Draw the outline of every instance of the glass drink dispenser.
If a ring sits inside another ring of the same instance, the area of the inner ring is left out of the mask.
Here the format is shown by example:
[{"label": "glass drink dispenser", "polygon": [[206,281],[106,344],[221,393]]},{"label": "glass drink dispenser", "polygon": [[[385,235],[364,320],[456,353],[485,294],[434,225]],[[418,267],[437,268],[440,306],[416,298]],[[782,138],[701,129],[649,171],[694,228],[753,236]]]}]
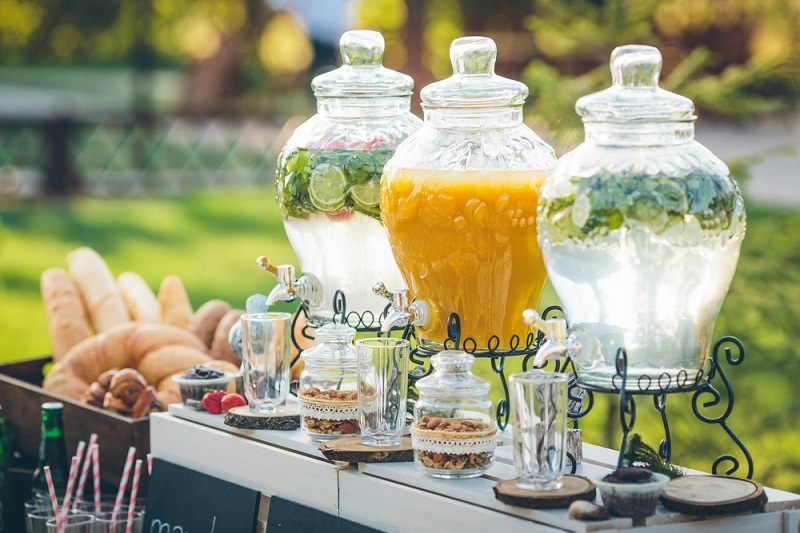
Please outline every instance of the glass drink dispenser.
[{"label": "glass drink dispenser", "polygon": [[[546,277],[542,257],[536,241],[536,213],[540,186],[557,162],[553,150],[523,123],[523,104],[529,91],[524,84],[493,74],[497,51],[494,41],[484,37],[457,38],[449,49],[454,72],[450,78],[429,85],[420,91],[425,119],[423,126],[403,142],[385,167],[381,185],[381,209],[394,255],[408,287],[409,295],[394,293],[394,311],[383,325],[388,327],[406,320],[413,323],[420,348],[439,352],[447,338],[447,319],[453,312],[458,314],[464,337],[473,339],[477,349],[507,349],[514,334],[524,343],[528,331],[519,317],[524,308],[538,305]],[[489,340],[497,337],[496,346]]]},{"label": "glass drink dispenser", "polygon": [[384,164],[393,154],[397,145],[422,124],[410,111],[413,81],[409,76],[383,67],[384,40],[380,33],[372,31],[348,31],[341,36],[340,45],[343,64],[339,69],[315,77],[311,85],[317,100],[317,113],[295,130],[279,156],[277,175],[277,202],[281,210],[287,235],[302,268],[303,276],[296,280],[293,265],[271,265],[266,258],[259,258],[259,266],[275,275],[279,282],[268,298],[268,303],[301,297],[307,305],[311,323],[319,325],[334,320],[333,297],[338,289],[344,294],[348,311],[364,316],[368,326],[374,320],[375,324],[387,302],[371,293],[372,283],[377,279],[389,278],[393,284],[402,285],[402,279],[395,263],[381,219],[380,200],[380,179]]},{"label": "glass drink dispenser", "polygon": [[545,331],[548,340],[534,361],[538,366],[548,357],[567,353],[576,364],[579,383],[602,390],[612,390],[617,350],[624,347],[627,357],[628,390],[668,391],[697,385],[706,378],[714,324],[734,274],[745,229],[745,215],[742,197],[725,164],[694,139],[694,104],[688,99],[659,88],[658,81],[662,63],[658,49],[632,44],[615,49],[611,56],[612,87],[579,99],[575,106],[585,125],[585,142],[563,157],[543,186],[538,217],[540,244],[550,280],[561,301],[570,330],[557,320],[544,322],[532,311],[526,312],[526,321]]}]

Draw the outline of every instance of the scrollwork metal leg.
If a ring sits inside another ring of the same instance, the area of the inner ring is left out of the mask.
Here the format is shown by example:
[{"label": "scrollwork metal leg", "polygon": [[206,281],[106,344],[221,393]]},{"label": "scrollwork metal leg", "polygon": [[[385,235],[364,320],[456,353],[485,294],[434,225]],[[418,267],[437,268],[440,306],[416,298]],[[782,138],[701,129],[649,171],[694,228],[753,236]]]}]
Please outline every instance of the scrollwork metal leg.
[{"label": "scrollwork metal leg", "polygon": [[[752,456],[739,438],[728,425],[727,420],[734,408],[734,396],[732,386],[719,361],[719,350],[724,347],[725,358],[729,365],[736,366],[742,363],[745,356],[744,345],[736,337],[727,336],[719,339],[713,347],[711,366],[707,383],[695,392],[692,398],[692,408],[696,417],[703,422],[709,424],[719,424],[744,455],[748,465],[747,478],[752,479],[754,469]],[[700,412],[701,408],[713,407],[721,404],[722,396],[711,383],[718,375],[723,384],[727,399],[727,403],[723,412],[718,416],[707,416]],[[725,471],[725,475],[731,475],[739,469],[740,464],[738,459],[730,454],[723,454],[712,463],[712,473],[717,474],[721,464],[726,461],[730,462],[732,466]],[[711,399],[702,403],[702,407],[699,406],[701,396],[709,394]],[[732,354],[730,345],[737,347],[737,355]]]}]

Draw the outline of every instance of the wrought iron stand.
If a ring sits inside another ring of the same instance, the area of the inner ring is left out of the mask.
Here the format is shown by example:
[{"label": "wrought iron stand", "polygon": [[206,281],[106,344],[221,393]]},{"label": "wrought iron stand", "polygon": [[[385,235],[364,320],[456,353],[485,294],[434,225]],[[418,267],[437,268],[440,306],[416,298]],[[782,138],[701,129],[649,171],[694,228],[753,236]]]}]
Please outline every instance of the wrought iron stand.
[{"label": "wrought iron stand", "polygon": [[[594,393],[614,394],[619,396],[619,418],[622,431],[618,467],[622,465],[629,437],[636,420],[636,396],[652,396],[655,410],[659,413],[665,436],[658,446],[658,454],[666,463],[671,460],[672,442],[666,407],[668,396],[678,393],[692,393],[692,412],[704,424],[719,425],[743,454],[747,463],[747,478],[752,479],[754,469],[752,455],[727,423],[734,406],[734,391],[720,360],[721,350],[728,365],[737,366],[744,362],[745,350],[743,345],[736,337],[727,336],[719,339],[713,347],[708,373],[700,372],[694,380],[683,373],[676,379],[664,374],[653,387],[651,378],[641,378],[631,387],[629,382],[627,354],[622,347],[617,351],[615,362],[616,374],[611,388],[603,389],[577,384],[575,364],[569,359],[555,362],[554,372],[570,372],[569,399],[571,406],[569,417],[576,428],[579,420],[589,414],[594,404]],[[510,340],[508,349],[500,350],[500,339],[496,336],[490,337],[487,349],[479,349],[474,339],[462,338],[460,317],[454,313],[448,317],[447,329],[448,337],[444,344],[445,349],[461,349],[479,359],[490,359],[492,370],[498,377],[502,387],[502,396],[496,407],[496,420],[501,430],[508,426],[510,415],[509,392],[506,371],[507,358],[521,358],[521,371],[526,371],[544,341],[543,334],[529,333],[524,340],[515,334]],[[343,291],[336,291],[333,300],[334,313],[333,322],[348,324],[359,332],[373,332],[380,335],[383,314],[376,319],[370,311],[362,315],[346,311],[346,299]],[[415,346],[411,351],[410,361],[417,366],[409,370],[411,383],[429,374],[433,369],[425,362],[435,353]],[[713,462],[711,472],[717,475],[721,465],[727,461],[731,464],[723,473],[730,476],[739,470],[740,460],[732,454],[723,454]],[[304,301],[293,316],[292,341],[299,354],[292,362],[298,359],[303,350],[295,333],[295,326],[300,316],[309,317]],[[389,332],[409,339],[414,338],[413,326],[406,326]],[[311,333],[319,326],[307,323],[299,334],[308,339],[315,339]],[[546,319],[562,312],[559,306],[549,306],[541,315]],[[726,408],[717,416],[705,415],[702,410],[721,406]],[[713,384],[718,378],[725,392],[724,397]]]}]

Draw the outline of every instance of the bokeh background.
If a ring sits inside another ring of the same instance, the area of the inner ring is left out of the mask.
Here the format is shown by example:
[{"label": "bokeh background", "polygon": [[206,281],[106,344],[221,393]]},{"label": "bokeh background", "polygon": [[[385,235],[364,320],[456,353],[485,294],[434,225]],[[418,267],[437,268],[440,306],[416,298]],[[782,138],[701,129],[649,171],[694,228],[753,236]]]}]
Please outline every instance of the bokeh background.
[{"label": "bokeh background", "polygon": [[[65,253],[83,244],[98,249],[114,272],[137,270],[155,289],[167,274],[181,275],[195,307],[214,297],[241,307],[249,294],[268,291],[274,282],[254,267],[254,257],[264,254],[279,263],[297,261],[284,235],[273,193],[276,154],[296,126],[316,111],[309,84],[313,76],[338,66],[338,38],[348,28],[381,30],[386,40],[385,65],[412,75],[417,83],[413,111],[419,115],[418,89],[451,73],[448,49],[454,37],[479,34],[492,37],[498,45],[497,73],[522,81],[530,88],[525,121],[561,154],[583,141],[581,124],[573,109],[576,98],[609,85],[608,58],[613,47],[634,42],[657,46],[664,56],[662,86],[691,98],[698,109],[698,139],[725,160],[744,191],[749,219],[740,264],[717,326],[718,335],[736,335],[746,346],[745,362],[726,369],[736,394],[730,424],[754,456],[755,479],[777,488],[800,492],[800,434],[796,428],[800,311],[800,0],[189,0],[0,0],[0,361],[9,362],[48,354],[50,347],[38,283],[43,269],[64,265]],[[747,462],[720,427],[700,423],[692,414],[690,394],[668,399],[675,463],[708,471],[718,454],[731,452]],[[586,441],[617,448],[620,436],[616,398],[601,397],[583,424]],[[647,397],[639,402],[636,430],[653,446],[664,434]],[[543,303],[558,303],[551,290]],[[722,408],[731,403],[724,390]]]}]

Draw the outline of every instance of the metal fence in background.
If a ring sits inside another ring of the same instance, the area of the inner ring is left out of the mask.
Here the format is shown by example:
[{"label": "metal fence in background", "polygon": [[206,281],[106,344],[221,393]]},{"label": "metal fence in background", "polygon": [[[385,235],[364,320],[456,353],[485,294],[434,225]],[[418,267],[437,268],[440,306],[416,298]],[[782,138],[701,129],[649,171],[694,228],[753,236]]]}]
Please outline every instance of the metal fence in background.
[{"label": "metal fence in background", "polygon": [[262,119],[173,117],[136,120],[108,119],[90,123],[57,118],[40,122],[0,121],[0,197],[8,198],[77,193],[96,196],[176,195],[204,189],[241,188],[269,185],[273,182],[277,152],[276,141],[281,126]]}]

